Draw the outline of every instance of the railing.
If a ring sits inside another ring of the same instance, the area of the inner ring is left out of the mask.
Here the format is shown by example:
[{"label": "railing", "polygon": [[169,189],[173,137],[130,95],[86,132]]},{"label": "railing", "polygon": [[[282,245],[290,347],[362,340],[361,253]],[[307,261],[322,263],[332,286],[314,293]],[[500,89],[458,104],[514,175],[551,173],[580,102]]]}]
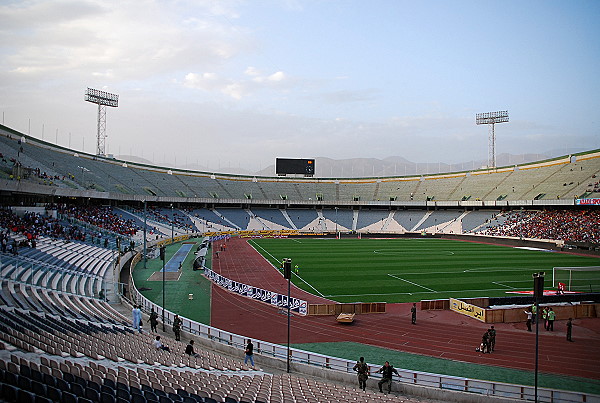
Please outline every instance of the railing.
[{"label": "railing", "polygon": [[[404,385],[411,385],[438,389],[473,393],[480,395],[534,401],[535,391],[533,386],[529,386],[443,375],[397,368],[401,376],[400,383]],[[248,337],[218,329],[180,316],[183,322],[182,330],[199,337],[242,350],[246,344]],[[344,359],[292,348],[290,348],[290,362],[297,363],[350,374],[356,374],[353,370],[354,361]],[[591,402],[600,403],[600,395],[594,395],[581,392],[566,391],[554,389],[538,388],[538,402],[559,403]],[[287,356],[287,346],[272,343],[253,339],[255,350],[258,354],[284,360]],[[141,305],[144,311],[149,312],[153,309],[161,316],[162,307],[152,302],[142,295],[136,288],[131,276],[131,299]],[[164,309],[164,325],[172,324],[175,313]],[[380,378],[380,374],[372,373],[371,377]],[[374,369],[379,365],[368,364]]]}]

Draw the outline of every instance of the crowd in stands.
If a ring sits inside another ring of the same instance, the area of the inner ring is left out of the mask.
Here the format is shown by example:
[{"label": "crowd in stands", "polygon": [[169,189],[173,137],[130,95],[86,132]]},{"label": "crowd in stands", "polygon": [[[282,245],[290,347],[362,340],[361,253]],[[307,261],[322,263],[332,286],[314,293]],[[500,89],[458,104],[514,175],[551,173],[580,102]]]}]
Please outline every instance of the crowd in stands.
[{"label": "crowd in stands", "polygon": [[521,237],[525,238],[559,240],[567,242],[589,242],[596,243],[600,242],[600,211],[589,209],[582,210],[557,210],[535,211],[514,211],[507,213],[507,219],[502,225],[488,228],[482,233],[487,235]]},{"label": "crowd in stands", "polygon": [[131,220],[127,218],[127,220],[113,213],[111,207],[81,206],[63,206],[58,209],[60,213],[110,231],[116,233],[127,236],[134,236],[140,228]]},{"label": "crowd in stands", "polygon": [[58,220],[48,216],[35,213],[26,213],[22,216],[18,216],[9,209],[0,210],[0,227],[5,235],[12,234],[17,235],[17,234],[25,236],[28,241],[37,239],[41,235],[55,238],[74,239],[78,239],[85,238],[85,234],[78,228],[74,226],[67,226],[60,224]]},{"label": "crowd in stands", "polygon": [[[42,236],[58,239],[81,241],[93,244],[104,245],[105,249],[109,244],[109,237],[96,230],[69,223],[46,214],[27,212],[21,215],[16,214],[10,209],[0,209],[0,240],[4,252],[14,252],[21,246],[35,247],[36,239]],[[61,213],[104,229],[127,236],[135,235],[138,229],[130,220],[125,220],[115,215],[107,207],[79,207],[55,206],[50,209],[57,208]],[[12,240],[19,234],[23,237],[18,244]]]}]

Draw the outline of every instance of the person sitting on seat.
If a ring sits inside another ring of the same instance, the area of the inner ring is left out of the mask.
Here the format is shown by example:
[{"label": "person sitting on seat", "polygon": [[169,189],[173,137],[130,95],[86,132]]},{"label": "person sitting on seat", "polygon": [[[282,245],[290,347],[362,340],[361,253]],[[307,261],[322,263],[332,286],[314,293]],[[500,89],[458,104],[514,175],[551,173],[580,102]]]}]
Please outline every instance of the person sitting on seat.
[{"label": "person sitting on seat", "polygon": [[160,336],[156,336],[156,338],[153,342],[153,346],[158,350],[163,350],[168,352],[170,351],[169,347],[165,346],[164,346],[160,340]]},{"label": "person sitting on seat", "polygon": [[194,340],[190,340],[190,341],[186,347],[185,352],[187,354],[195,357],[199,357],[199,354],[195,353],[193,345],[194,344]]}]

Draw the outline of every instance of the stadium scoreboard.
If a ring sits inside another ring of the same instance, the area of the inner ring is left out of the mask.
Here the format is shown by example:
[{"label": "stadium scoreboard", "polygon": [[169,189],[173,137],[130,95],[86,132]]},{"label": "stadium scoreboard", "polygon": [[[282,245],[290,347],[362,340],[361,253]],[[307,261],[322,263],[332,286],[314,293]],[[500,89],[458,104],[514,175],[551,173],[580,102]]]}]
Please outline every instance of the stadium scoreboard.
[{"label": "stadium scoreboard", "polygon": [[277,158],[276,161],[276,175],[301,174],[305,176],[310,177],[314,175],[315,171],[315,159],[299,159]]}]

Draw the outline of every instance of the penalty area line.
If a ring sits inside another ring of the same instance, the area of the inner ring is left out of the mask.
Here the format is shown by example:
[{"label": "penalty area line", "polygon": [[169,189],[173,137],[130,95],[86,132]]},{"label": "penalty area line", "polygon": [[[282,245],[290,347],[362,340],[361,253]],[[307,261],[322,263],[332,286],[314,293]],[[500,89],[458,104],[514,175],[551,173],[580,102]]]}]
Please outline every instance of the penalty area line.
[{"label": "penalty area line", "polygon": [[[324,295],[309,283],[305,281],[305,280],[295,273],[292,273],[299,279],[312,289],[323,298],[327,298]],[[256,250],[256,246],[262,250],[276,261],[280,261],[280,259],[278,259],[265,249],[251,240],[249,242]],[[272,264],[272,265],[278,272],[283,274],[280,268],[279,268]]]},{"label": "penalty area line", "polygon": [[496,284],[496,285],[512,289],[516,289],[518,288],[514,287],[498,282],[492,281],[492,284]]},{"label": "penalty area line", "polygon": [[313,290],[320,296],[324,298],[326,298],[323,294],[309,283],[306,281],[301,277],[298,274],[294,273],[293,273],[299,280],[303,282],[309,287]]},{"label": "penalty area line", "polygon": [[399,280],[404,281],[411,284],[422,288],[427,290],[431,292],[438,292],[434,290],[416,283],[410,281],[394,275],[392,274],[388,274],[388,276],[392,277]]}]

